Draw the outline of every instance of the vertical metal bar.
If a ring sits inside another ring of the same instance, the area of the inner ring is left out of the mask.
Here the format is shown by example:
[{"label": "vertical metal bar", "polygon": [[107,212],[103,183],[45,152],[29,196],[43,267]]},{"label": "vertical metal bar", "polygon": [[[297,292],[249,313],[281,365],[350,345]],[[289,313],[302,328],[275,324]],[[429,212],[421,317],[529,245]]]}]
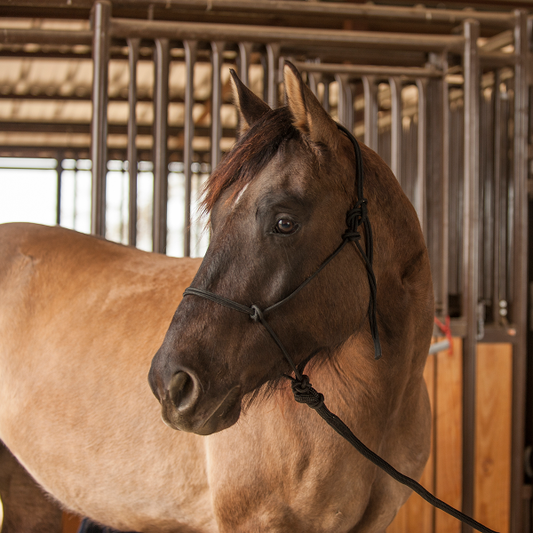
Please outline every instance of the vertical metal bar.
[{"label": "vertical metal bar", "polygon": [[94,4],[93,11],[93,83],[91,133],[92,185],[91,230],[94,235],[105,236],[106,183],[107,163],[107,114],[108,92],[108,67],[110,43],[110,31],[111,3],[106,0],[99,0]]},{"label": "vertical metal bar", "polygon": [[249,85],[249,74],[250,60],[253,44],[248,42],[241,42],[238,44],[239,52],[239,66],[238,71],[239,77],[243,83],[247,86]]},{"label": "vertical metal bar", "polygon": [[56,205],[56,224],[59,225],[61,224],[61,204],[62,196],[61,192],[62,182],[62,175],[63,169],[62,164],[64,156],[60,151],[57,156],[57,162],[56,166],[57,180]]},{"label": "vertical metal bar", "polygon": [[221,74],[223,59],[223,54],[225,42],[211,42],[212,58],[212,103],[211,114],[212,118],[211,143],[211,169],[213,170],[219,163],[221,156],[220,142],[222,137],[222,124],[221,119],[222,93]]},{"label": "vertical metal bar", "polygon": [[308,72],[307,74],[309,87],[317,99],[319,99],[318,91],[318,87],[320,79],[320,75],[318,73]]},{"label": "vertical metal bar", "polygon": [[442,100],[441,101],[442,123],[442,154],[441,158],[442,166],[442,184],[441,188],[442,200],[442,231],[441,254],[441,291],[440,295],[442,316],[449,316],[449,266],[450,262],[449,258],[450,234],[449,230],[450,204],[450,130],[449,87],[446,78],[446,74],[448,71],[448,58],[446,53],[443,53],[441,59],[441,70],[443,74],[440,84]]},{"label": "vertical metal bar", "polygon": [[154,145],[153,149],[154,165],[153,238],[153,252],[166,253],[167,233],[167,213],[168,179],[167,144],[168,114],[168,98],[169,92],[168,88],[169,76],[169,41],[165,39],[155,39],[154,64],[155,75],[154,84]]},{"label": "vertical metal bar", "polygon": [[329,115],[330,113],[331,108],[330,103],[330,83],[329,79],[325,78],[323,78],[324,93],[323,96],[323,106]]},{"label": "vertical metal bar", "polygon": [[502,244],[502,236],[506,232],[504,220],[502,216],[503,210],[502,200],[506,199],[506,195],[502,190],[502,183],[503,171],[502,166],[504,160],[502,146],[502,129],[506,131],[506,128],[502,128],[502,95],[500,89],[501,76],[499,69],[495,73],[493,107],[494,105],[494,120],[493,139],[494,153],[493,157],[494,177],[494,192],[495,196],[494,209],[494,224],[495,232],[494,239],[493,278],[492,303],[492,318],[494,323],[498,324],[500,319],[499,308],[499,304],[501,293],[500,281],[501,267],[500,257],[504,251]]},{"label": "vertical metal bar", "polygon": [[130,75],[128,91],[129,116],[128,119],[128,136],[127,151],[128,165],[129,187],[129,205],[128,228],[128,244],[132,246],[136,246],[137,236],[137,168],[138,164],[136,143],[137,129],[136,113],[137,93],[137,64],[139,56],[140,39],[136,38],[127,39],[129,59],[129,71]]},{"label": "vertical metal bar", "polygon": [[185,110],[184,113],[184,145],[183,149],[184,159],[185,189],[184,236],[184,256],[189,257],[191,253],[191,237],[190,230],[191,208],[192,180],[193,147],[194,129],[193,111],[194,103],[194,70],[197,54],[197,41],[184,41],[186,78],[184,101]]},{"label": "vertical metal bar", "polygon": [[338,114],[339,122],[346,127],[349,131],[353,131],[354,118],[353,115],[353,96],[349,81],[348,75],[344,74],[336,74],[335,79],[338,84]]},{"label": "vertical metal bar", "polygon": [[516,62],[515,68],[514,133],[514,179],[515,183],[514,210],[514,253],[513,320],[516,325],[517,336],[513,354],[512,431],[511,476],[511,520],[510,529],[511,533],[518,533],[522,531],[523,505],[522,489],[523,481],[523,464],[524,450],[527,349],[527,288],[528,204],[527,172],[528,154],[528,65],[529,59],[528,36],[528,16],[526,10],[515,11],[516,20],[514,33]]},{"label": "vertical metal bar", "polygon": [[[472,517],[474,509],[475,441],[476,377],[476,364],[478,293],[479,287],[477,279],[479,267],[479,113],[480,79],[479,59],[477,49],[477,40],[479,36],[479,22],[472,20],[466,20],[463,25],[465,44],[463,63],[464,87],[464,187],[463,240],[463,270],[462,285],[463,315],[466,320],[466,334],[463,351],[463,511]],[[473,530],[468,526],[463,525],[463,533],[469,533]]]},{"label": "vertical metal bar", "polygon": [[[444,156],[447,138],[445,138],[444,115],[447,111],[443,104],[443,96],[445,79],[444,70],[442,77],[428,80],[426,87],[426,130],[432,132],[427,141],[426,167],[427,193],[426,205],[427,211],[427,244],[432,268],[435,298],[436,313],[438,317],[446,316],[444,310],[447,293],[443,288],[443,278],[447,280],[448,271],[443,264],[445,258],[447,259],[447,249],[443,246],[445,217],[444,206],[448,192],[444,185]],[[429,60],[432,65],[438,69],[443,69],[444,61],[442,55],[430,54]]]},{"label": "vertical metal bar", "polygon": [[390,77],[389,82],[391,94],[391,169],[400,183],[402,185],[401,164],[401,149],[402,127],[401,91],[402,87],[401,80],[396,77]]},{"label": "vertical metal bar", "polygon": [[376,81],[373,76],[364,76],[362,79],[363,84],[365,108],[364,109],[364,119],[365,133],[364,140],[365,144],[375,151],[378,151],[378,108],[377,95],[378,89]]},{"label": "vertical metal bar", "polygon": [[273,109],[278,108],[278,81],[279,77],[278,73],[280,52],[280,46],[278,43],[266,44],[267,60],[267,104]]},{"label": "vertical metal bar", "polygon": [[416,82],[418,90],[418,120],[417,143],[417,175],[416,196],[415,203],[424,236],[427,239],[428,230],[427,225],[427,209],[426,205],[427,179],[427,119],[426,115],[427,107],[427,80],[419,79]]}]

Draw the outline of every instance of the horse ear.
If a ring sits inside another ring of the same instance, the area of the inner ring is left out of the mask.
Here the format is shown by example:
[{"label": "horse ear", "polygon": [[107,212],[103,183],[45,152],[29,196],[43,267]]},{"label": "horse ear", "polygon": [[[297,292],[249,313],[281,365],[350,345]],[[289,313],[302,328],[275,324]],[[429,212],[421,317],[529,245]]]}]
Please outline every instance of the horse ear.
[{"label": "horse ear", "polygon": [[231,74],[234,97],[235,104],[239,111],[240,115],[239,137],[243,134],[266,113],[272,109],[241,82],[234,69],[230,69]]},{"label": "horse ear", "polygon": [[305,135],[315,142],[331,146],[338,137],[338,130],[335,123],[327,113],[310,89],[303,81],[300,74],[294,65],[286,60],[284,68],[284,80],[288,106],[294,118],[293,125]]}]

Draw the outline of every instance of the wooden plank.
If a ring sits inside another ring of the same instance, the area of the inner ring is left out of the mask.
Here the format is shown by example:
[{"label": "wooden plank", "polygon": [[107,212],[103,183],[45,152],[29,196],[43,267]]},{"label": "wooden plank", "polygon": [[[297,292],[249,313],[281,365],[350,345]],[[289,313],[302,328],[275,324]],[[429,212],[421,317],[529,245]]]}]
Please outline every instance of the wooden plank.
[{"label": "wooden plank", "polygon": [[508,533],[510,521],[511,443],[512,398],[512,345],[505,343],[483,343],[478,345],[477,354],[476,414],[476,445],[474,510],[476,519],[489,527],[502,533]]},{"label": "wooden plank", "polygon": [[[448,351],[438,352],[436,359],[436,398],[435,437],[436,441],[435,460],[435,495],[455,508],[461,509],[462,500],[462,339],[453,338],[453,354]],[[461,522],[441,511],[437,510],[435,514],[435,533],[461,533]]]},{"label": "wooden plank", "polygon": [[[387,533],[411,533],[414,531],[421,533],[433,533],[434,511],[433,507],[416,494],[412,494],[404,506],[401,508],[392,524],[387,529]],[[432,422],[434,417],[435,377],[435,355],[430,355],[425,366],[424,377],[428,390],[432,413]],[[420,480],[420,483],[426,488],[432,492],[434,491],[434,436],[432,431],[430,456]]]}]

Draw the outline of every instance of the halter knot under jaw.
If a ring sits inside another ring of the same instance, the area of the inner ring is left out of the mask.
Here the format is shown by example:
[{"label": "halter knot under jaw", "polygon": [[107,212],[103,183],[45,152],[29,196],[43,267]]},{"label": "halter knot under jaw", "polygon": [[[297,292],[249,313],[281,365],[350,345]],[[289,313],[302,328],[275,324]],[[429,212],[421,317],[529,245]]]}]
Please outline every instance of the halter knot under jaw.
[{"label": "halter knot under jaw", "polygon": [[306,404],[311,408],[317,410],[324,406],[324,396],[313,388],[310,383],[309,377],[306,375],[302,375],[300,380],[291,378],[291,386],[295,400],[299,403]]}]

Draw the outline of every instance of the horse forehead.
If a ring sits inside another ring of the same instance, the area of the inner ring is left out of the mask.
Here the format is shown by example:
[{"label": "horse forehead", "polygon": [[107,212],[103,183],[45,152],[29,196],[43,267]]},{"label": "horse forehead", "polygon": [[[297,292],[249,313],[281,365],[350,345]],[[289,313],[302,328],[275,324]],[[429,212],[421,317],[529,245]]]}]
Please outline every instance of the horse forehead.
[{"label": "horse forehead", "polygon": [[317,181],[317,166],[314,165],[314,160],[311,156],[307,157],[305,151],[298,145],[294,143],[290,143],[287,147],[277,153],[251,184],[250,193],[260,196],[277,191],[303,197],[311,191]]}]

